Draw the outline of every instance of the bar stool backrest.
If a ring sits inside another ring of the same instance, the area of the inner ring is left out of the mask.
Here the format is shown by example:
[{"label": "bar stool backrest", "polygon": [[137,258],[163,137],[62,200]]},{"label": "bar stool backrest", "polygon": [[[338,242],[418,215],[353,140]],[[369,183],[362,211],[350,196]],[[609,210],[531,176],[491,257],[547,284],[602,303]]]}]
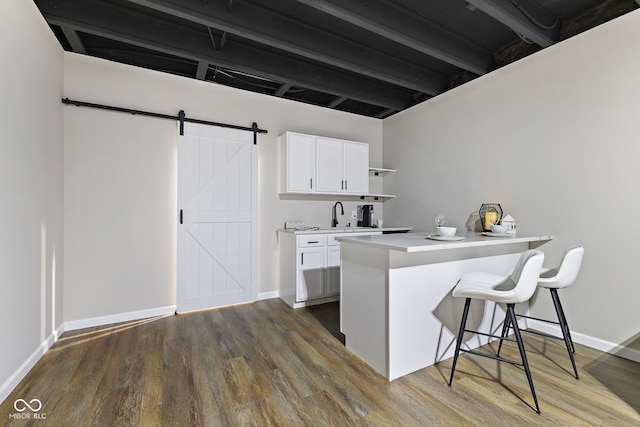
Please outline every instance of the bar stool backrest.
[{"label": "bar stool backrest", "polygon": [[544,253],[539,250],[526,250],[521,256],[510,277],[515,285],[514,292],[514,303],[519,303],[527,301],[531,298],[537,287],[538,281],[544,258]]},{"label": "bar stool backrest", "polygon": [[584,252],[584,247],[577,245],[576,246],[570,247],[566,250],[561,263],[557,270],[551,270],[541,275],[542,279],[553,277],[553,287],[560,289],[560,288],[564,288],[574,283],[580,270]]}]

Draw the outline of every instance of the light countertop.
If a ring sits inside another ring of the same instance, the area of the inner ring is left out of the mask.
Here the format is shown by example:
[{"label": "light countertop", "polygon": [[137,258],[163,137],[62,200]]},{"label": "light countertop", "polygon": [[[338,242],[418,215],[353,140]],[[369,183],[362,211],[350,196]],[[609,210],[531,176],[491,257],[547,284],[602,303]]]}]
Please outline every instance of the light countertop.
[{"label": "light countertop", "polygon": [[370,246],[405,252],[418,252],[475,247],[516,243],[545,242],[553,239],[553,235],[547,234],[534,235],[526,234],[519,234],[507,237],[498,237],[486,236],[478,232],[469,232],[463,240],[455,241],[444,241],[432,240],[428,236],[435,233],[420,232],[418,233],[388,234],[368,236],[353,236],[351,237],[347,235],[336,237],[337,241]]},{"label": "light countertop", "polygon": [[384,227],[380,228],[370,227],[321,227],[317,229],[302,230],[294,229],[278,229],[278,232],[292,233],[296,235],[315,234],[327,234],[373,232],[401,233],[411,231],[413,227]]}]

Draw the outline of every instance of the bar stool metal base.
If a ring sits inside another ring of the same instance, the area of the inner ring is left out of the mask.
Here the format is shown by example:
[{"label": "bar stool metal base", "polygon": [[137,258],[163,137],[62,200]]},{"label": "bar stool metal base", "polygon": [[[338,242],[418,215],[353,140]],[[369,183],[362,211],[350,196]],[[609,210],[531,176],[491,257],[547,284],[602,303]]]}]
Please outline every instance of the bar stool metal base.
[{"label": "bar stool metal base", "polygon": [[[548,338],[564,341],[571,361],[574,373],[576,379],[579,379],[579,376],[574,357],[575,349],[568,324],[558,294],[557,289],[553,288],[549,288],[559,322],[549,320],[531,317],[529,316],[516,314],[516,317],[525,318],[544,322],[559,325],[562,333],[562,337],[557,336],[538,331],[525,329],[521,329],[521,332],[526,332]],[[511,325],[511,320],[507,317],[504,323],[499,346],[497,354],[499,355],[502,347],[502,339],[511,340],[506,338]]]},{"label": "bar stool metal base", "polygon": [[[540,414],[539,406],[525,351],[524,345],[518,325],[516,315],[514,310],[515,304],[507,304],[507,311],[504,323],[505,325],[512,324],[516,338],[512,340],[504,335],[506,330],[503,326],[503,332],[501,336],[497,336],[466,329],[466,324],[470,306],[471,298],[466,298],[461,322],[459,332],[457,337],[456,346],[452,367],[449,383],[451,387],[459,354],[463,352],[474,355],[490,358],[501,362],[505,362],[516,365],[523,366],[525,371],[535,405],[536,412]],[[517,343],[522,361],[513,360],[499,357],[499,351],[495,354],[486,353],[472,350],[461,349],[463,338],[465,332],[474,333],[500,339],[500,348],[503,340],[514,341]]]}]

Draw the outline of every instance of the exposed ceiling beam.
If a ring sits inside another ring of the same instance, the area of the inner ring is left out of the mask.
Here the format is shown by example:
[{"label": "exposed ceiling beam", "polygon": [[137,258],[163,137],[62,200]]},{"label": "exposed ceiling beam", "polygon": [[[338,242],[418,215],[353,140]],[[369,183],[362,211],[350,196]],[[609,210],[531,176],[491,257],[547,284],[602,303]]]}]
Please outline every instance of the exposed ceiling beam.
[{"label": "exposed ceiling beam", "polygon": [[479,75],[484,74],[494,69],[492,53],[465,39],[459,35],[434,24],[424,18],[420,18],[415,14],[411,14],[386,2],[371,2],[364,4],[357,2],[350,2],[331,0],[296,0],[299,2],[320,11],[420,52]]},{"label": "exposed ceiling beam", "polygon": [[68,26],[60,26],[65,36],[71,47],[74,52],[82,54],[86,54],[86,50],[85,47],[76,31]]},{"label": "exposed ceiling beam", "polygon": [[281,97],[293,86],[289,83],[283,83],[274,94],[274,96],[279,97]]},{"label": "exposed ceiling beam", "polygon": [[338,97],[326,105],[329,108],[334,108],[336,107],[348,99],[349,98],[343,97]]},{"label": "exposed ceiling beam", "polygon": [[465,0],[470,4],[512,29],[515,32],[526,39],[532,41],[542,47],[547,47],[554,44],[559,40],[560,32],[560,24],[556,17],[552,15],[532,1],[528,0]]},{"label": "exposed ceiling beam", "polygon": [[261,76],[277,81],[290,83],[295,86],[346,97],[385,108],[401,110],[414,104],[409,92],[360,77],[339,72],[330,67],[324,67],[308,61],[302,61],[264,49],[227,39],[224,51],[212,51],[209,35],[205,28],[199,30],[193,27],[172,23],[139,11],[132,10],[123,15],[122,9],[108,2],[81,0],[72,0],[53,6],[46,2],[39,2],[38,6],[49,24],[69,27],[76,30],[200,63],[214,64],[218,66]]},{"label": "exposed ceiling beam", "polygon": [[376,118],[380,118],[381,119],[386,117],[396,112],[397,112],[397,110],[389,109],[384,111],[383,111],[375,115]]},{"label": "exposed ceiling beam", "polygon": [[198,66],[196,72],[196,79],[201,80],[205,80],[209,65],[207,62],[203,61],[198,61]]},{"label": "exposed ceiling beam", "polygon": [[433,95],[439,94],[448,89],[448,80],[446,76],[404,60],[376,51],[347,39],[311,27],[294,19],[248,2],[238,2],[233,4],[232,14],[220,2],[209,2],[205,5],[199,2],[190,2],[186,3],[182,0],[126,0],[132,3],[147,7],[179,18],[214,28],[269,46],[310,59],[413,90]]}]

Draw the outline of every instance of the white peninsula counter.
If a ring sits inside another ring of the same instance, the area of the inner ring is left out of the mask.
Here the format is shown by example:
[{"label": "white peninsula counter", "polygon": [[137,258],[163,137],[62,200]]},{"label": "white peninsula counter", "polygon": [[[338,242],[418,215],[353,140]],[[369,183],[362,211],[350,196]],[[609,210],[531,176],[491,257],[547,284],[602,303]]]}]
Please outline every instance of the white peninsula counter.
[{"label": "white peninsula counter", "polygon": [[[530,248],[535,248],[554,238],[550,235],[520,235],[509,237],[488,237],[478,233],[469,233],[463,241],[436,241],[428,238],[428,232],[356,237],[336,237],[341,247],[340,325],[348,348],[389,380],[395,379],[453,356],[455,348],[455,339],[464,301],[451,296],[451,291],[463,273],[474,271],[484,271],[499,274],[508,274],[514,267],[521,253]],[[467,328],[498,332],[505,315],[501,307],[491,302],[473,301]],[[485,344],[487,340],[474,339],[465,343],[471,348]],[[519,312],[524,313],[528,308],[522,307]]]}]

